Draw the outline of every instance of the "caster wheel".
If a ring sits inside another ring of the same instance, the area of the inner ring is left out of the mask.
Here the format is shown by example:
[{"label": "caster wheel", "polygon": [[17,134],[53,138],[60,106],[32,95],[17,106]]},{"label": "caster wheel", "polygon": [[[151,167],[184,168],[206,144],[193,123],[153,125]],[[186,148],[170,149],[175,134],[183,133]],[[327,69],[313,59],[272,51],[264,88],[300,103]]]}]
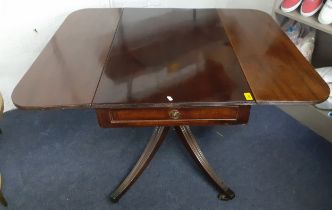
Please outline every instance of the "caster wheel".
[{"label": "caster wheel", "polygon": [[111,196],[111,200],[113,203],[117,203],[119,200],[119,199],[112,197]]},{"label": "caster wheel", "polygon": [[226,201],[231,200],[235,197],[235,193],[230,189],[228,189],[228,190],[219,194],[218,198],[221,200]]},{"label": "caster wheel", "polygon": [[113,203],[117,203],[119,200],[119,196],[111,194],[110,197],[110,198]]}]

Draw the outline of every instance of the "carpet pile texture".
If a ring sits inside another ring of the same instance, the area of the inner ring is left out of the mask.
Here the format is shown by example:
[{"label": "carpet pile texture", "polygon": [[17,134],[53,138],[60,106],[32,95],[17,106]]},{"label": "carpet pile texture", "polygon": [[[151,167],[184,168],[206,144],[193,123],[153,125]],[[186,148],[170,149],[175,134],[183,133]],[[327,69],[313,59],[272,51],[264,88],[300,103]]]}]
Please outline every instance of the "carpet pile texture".
[{"label": "carpet pile texture", "polygon": [[116,205],[109,200],[109,194],[127,174],[142,152],[154,128],[119,128],[103,129],[98,126],[94,110],[11,111],[6,113],[0,123],[3,132],[0,136],[0,168],[4,181],[4,192],[9,204],[7,208],[0,206],[0,209],[41,210],[52,209],[56,210],[137,209],[187,209],[258,210],[262,209],[277,210],[283,209],[302,210],[332,210],[332,145],[302,125],[274,106],[253,106],[248,125],[201,127],[191,127],[205,155],[218,174],[236,193],[236,199],[226,202],[217,199],[218,192],[209,183],[201,173],[174,132],[170,132],[149,166],[138,180]]}]

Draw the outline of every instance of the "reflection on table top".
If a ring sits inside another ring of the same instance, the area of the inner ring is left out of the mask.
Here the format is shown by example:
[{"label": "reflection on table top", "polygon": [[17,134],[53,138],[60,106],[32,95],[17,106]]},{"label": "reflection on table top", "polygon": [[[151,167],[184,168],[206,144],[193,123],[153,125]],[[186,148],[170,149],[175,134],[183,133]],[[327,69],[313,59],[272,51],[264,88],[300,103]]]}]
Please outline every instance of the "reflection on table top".
[{"label": "reflection on table top", "polygon": [[[143,9],[145,10],[125,9],[122,15],[109,57],[99,84],[93,103],[94,108],[105,104],[113,106],[156,106],[166,106],[179,104],[188,106],[205,103],[206,105],[232,103],[246,103],[244,93],[250,91],[240,66],[226,35],[218,14],[216,10]],[[173,100],[169,101],[170,96]]]}]

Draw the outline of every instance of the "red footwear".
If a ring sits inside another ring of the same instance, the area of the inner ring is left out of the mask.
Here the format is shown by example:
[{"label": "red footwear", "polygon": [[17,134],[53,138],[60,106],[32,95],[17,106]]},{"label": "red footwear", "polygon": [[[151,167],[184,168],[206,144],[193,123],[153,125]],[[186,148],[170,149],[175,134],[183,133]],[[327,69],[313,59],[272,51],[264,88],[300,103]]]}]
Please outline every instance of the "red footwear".
[{"label": "red footwear", "polygon": [[291,12],[293,11],[301,4],[302,0],[283,0],[283,1],[281,5],[281,10],[284,12]]},{"label": "red footwear", "polygon": [[313,15],[322,7],[323,3],[323,1],[321,0],[304,0],[304,1],[301,7],[301,15],[308,17]]}]

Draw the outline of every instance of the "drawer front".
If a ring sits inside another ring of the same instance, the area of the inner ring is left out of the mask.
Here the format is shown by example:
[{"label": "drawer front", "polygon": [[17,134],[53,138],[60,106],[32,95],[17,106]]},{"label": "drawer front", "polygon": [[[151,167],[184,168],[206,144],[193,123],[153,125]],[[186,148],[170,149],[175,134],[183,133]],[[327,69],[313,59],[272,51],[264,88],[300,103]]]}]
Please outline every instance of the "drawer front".
[{"label": "drawer front", "polygon": [[164,126],[187,125],[203,125],[226,124],[245,124],[248,120],[250,110],[250,106],[227,106],[225,107],[192,108],[160,108],[138,109],[97,109],[97,115],[99,123],[101,127],[109,127],[132,126]]}]

